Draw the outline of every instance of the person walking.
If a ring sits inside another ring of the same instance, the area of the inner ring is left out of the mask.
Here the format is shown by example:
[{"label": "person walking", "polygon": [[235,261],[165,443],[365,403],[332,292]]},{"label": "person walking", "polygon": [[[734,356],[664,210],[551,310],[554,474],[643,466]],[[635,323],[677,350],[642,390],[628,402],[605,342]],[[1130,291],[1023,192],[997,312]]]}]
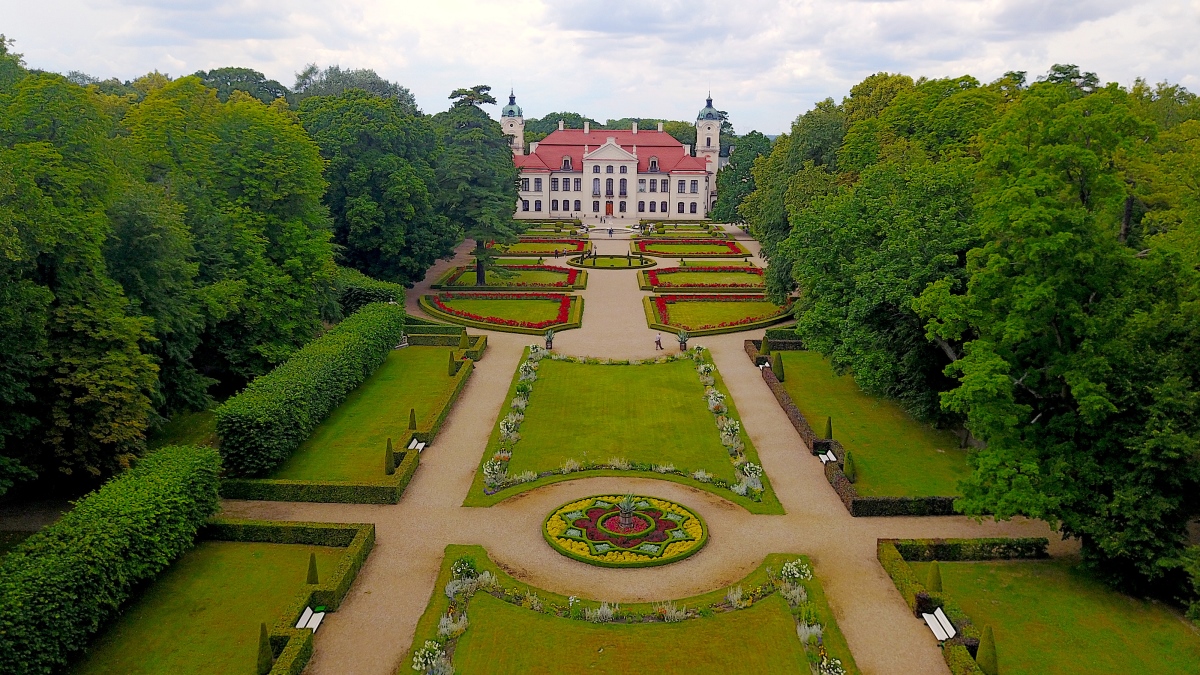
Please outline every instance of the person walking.
[{"label": "person walking", "polygon": [[608,230],[608,235],[611,239],[613,235],[613,228],[610,227]]},{"label": "person walking", "polygon": [[655,338],[655,342],[656,350],[662,350],[664,349],[662,345],[661,337],[661,333],[657,333]]}]

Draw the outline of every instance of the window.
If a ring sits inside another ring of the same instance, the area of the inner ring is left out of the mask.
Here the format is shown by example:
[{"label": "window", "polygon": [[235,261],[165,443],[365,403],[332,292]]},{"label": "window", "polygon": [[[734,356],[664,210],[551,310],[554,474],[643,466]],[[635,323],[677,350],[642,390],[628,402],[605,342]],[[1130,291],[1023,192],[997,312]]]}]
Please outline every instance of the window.
[{"label": "window", "polygon": [[595,173],[600,173],[600,169],[599,165],[593,165],[593,169],[592,172]]},{"label": "window", "polygon": [[534,178],[534,191],[541,192],[543,188],[542,187],[542,182],[543,184],[542,178],[538,177],[539,178]]},{"label": "window", "polygon": [[529,211],[530,203],[529,205],[529,200],[522,200],[522,211]]},{"label": "window", "polygon": [[555,177],[556,178],[551,178],[551,191],[558,191],[559,187],[559,179]]},{"label": "window", "polygon": [[605,180],[606,196],[612,196],[613,194],[614,182],[612,178],[609,178]]},{"label": "window", "polygon": [[698,193],[698,186],[699,184],[697,180],[691,180],[690,183],[690,193]]},{"label": "window", "polygon": [[529,178],[521,178],[521,191],[529,191],[530,187],[530,182]]},{"label": "window", "polygon": [[593,178],[593,196],[599,196],[601,192],[600,193],[601,187],[601,178]]},{"label": "window", "polygon": [[677,191],[679,193],[684,193],[686,188],[684,180],[678,180]]},{"label": "window", "polygon": [[606,168],[605,172],[610,174],[613,173],[613,165],[607,165]]},{"label": "window", "polygon": [[668,193],[668,179],[660,179],[660,191],[664,193]]},{"label": "window", "polygon": [[668,212],[668,202],[664,201],[660,202],[660,210],[663,214]]},{"label": "window", "polygon": [[650,172],[658,172],[659,168],[658,167],[658,162],[657,158],[652,157],[649,161],[649,165],[648,170]]},{"label": "window", "polygon": [[644,212],[646,203],[645,201],[639,201],[638,203],[638,207],[637,209],[639,213]]},{"label": "window", "polygon": [[628,167],[622,164],[619,168],[619,173],[624,174],[628,173],[627,172]]},{"label": "window", "polygon": [[627,179],[621,178],[619,182],[619,191],[621,196],[627,196],[627,183],[628,183]]},{"label": "window", "polygon": [[[677,205],[677,212],[681,214],[684,213],[684,203],[682,202],[678,202]],[[539,203],[540,205],[540,202],[536,202]]]},{"label": "window", "polygon": [[625,201],[620,201],[619,204],[619,212],[623,213],[627,211],[626,205],[627,207],[627,202]]},{"label": "window", "polygon": [[649,206],[649,211],[653,213],[653,212],[657,212],[656,211],[657,202],[650,201]]},{"label": "window", "polygon": [[657,192],[657,180],[651,179],[649,182],[649,191],[652,192]]},{"label": "window", "polygon": [[598,201],[593,201],[593,212],[594,212],[598,213],[600,209],[600,202]]},{"label": "window", "polygon": [[572,159],[568,156],[564,156],[562,162],[562,170],[567,171],[572,170]]},{"label": "window", "polygon": [[557,211],[559,210],[558,205],[559,207],[559,203],[558,200],[552,200],[551,203],[551,211]]},{"label": "window", "polygon": [[711,137],[706,137],[706,147],[711,147]]},{"label": "window", "polygon": [[[542,201],[540,200],[535,200],[534,205],[534,210],[538,212],[542,211]],[[682,208],[682,203],[681,206]]]},{"label": "window", "polygon": [[694,214],[697,213],[697,202],[691,202],[690,207],[690,213]]},{"label": "window", "polygon": [[646,192],[646,179],[638,179],[638,192]]},{"label": "window", "polygon": [[574,210],[577,211],[581,211],[581,200],[575,200],[574,203]]},{"label": "window", "polygon": [[574,178],[574,191],[582,191],[582,178]]}]

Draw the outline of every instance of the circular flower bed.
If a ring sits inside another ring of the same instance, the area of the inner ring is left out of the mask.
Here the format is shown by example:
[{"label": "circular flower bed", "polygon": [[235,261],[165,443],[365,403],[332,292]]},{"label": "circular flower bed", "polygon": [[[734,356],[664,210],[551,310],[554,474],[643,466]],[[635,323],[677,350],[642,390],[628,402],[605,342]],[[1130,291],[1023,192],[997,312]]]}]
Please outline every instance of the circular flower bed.
[{"label": "circular flower bed", "polygon": [[701,549],[707,541],[707,528],[700,516],[686,507],[671,501],[643,496],[601,495],[571,502],[551,513],[544,523],[543,533],[548,543],[561,554],[586,563],[607,567],[646,567],[666,564],[686,558]]}]

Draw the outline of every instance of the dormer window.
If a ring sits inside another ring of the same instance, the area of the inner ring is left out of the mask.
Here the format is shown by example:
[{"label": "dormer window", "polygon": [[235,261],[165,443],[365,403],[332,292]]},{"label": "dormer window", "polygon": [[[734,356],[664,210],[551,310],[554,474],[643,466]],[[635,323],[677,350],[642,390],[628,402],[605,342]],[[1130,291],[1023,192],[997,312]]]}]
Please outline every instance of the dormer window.
[{"label": "dormer window", "polygon": [[649,159],[649,163],[648,172],[658,172],[659,170],[658,162],[657,158],[653,157]]},{"label": "dormer window", "polygon": [[564,156],[562,160],[562,170],[567,171],[572,170],[572,162],[570,156]]}]

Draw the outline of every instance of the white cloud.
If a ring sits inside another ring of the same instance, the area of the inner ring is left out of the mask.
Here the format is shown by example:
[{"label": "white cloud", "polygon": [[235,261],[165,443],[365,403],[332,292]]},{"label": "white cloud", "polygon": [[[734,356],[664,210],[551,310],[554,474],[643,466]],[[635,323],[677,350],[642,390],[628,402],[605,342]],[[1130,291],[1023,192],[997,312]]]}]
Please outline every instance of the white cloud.
[{"label": "white cloud", "polygon": [[175,75],[229,65],[253,67],[288,85],[307,62],[370,68],[411,88],[426,111],[445,109],[447,93],[457,87],[487,82],[499,94],[514,86],[528,117],[569,109],[598,117],[646,116],[690,119],[701,106],[708,88],[740,132],[755,128],[773,133],[785,130],[793,118],[827,95],[838,99],[862,77],[881,70],[934,77],[970,74],[986,82],[1009,70],[1025,70],[1035,77],[1055,63],[1074,63],[1107,81],[1168,80],[1200,90],[1200,2],[1159,0],[1132,4],[1109,0],[912,0],[841,2],[836,0],[644,1],[527,0],[351,1],[332,3],[313,0],[62,0],[40,3],[0,0],[0,30],[13,38],[31,66],[58,71],[76,70],[128,79],[157,68]]}]

